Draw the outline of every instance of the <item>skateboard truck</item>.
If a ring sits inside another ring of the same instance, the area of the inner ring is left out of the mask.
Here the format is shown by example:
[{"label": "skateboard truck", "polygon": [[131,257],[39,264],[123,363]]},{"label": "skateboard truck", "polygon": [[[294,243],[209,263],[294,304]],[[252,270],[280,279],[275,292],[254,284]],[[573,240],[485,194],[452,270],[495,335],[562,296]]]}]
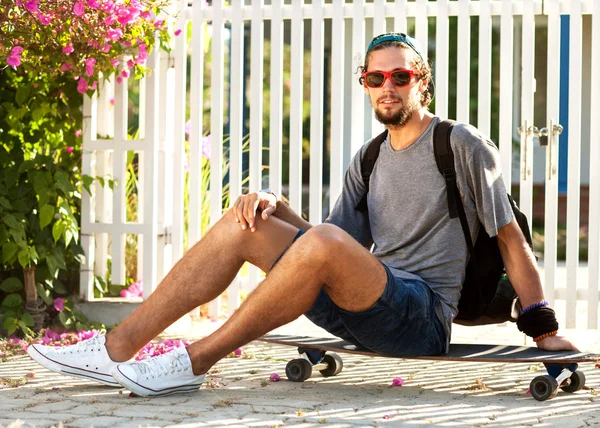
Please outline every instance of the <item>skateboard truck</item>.
[{"label": "skateboard truck", "polygon": [[581,390],[585,384],[585,376],[583,372],[577,370],[578,364],[571,364],[563,365],[559,364],[545,363],[548,374],[536,377],[531,381],[530,388],[531,395],[538,401],[543,401],[554,398],[557,394],[560,387],[564,392],[572,393]]},{"label": "skateboard truck", "polygon": [[286,367],[286,375],[289,380],[296,382],[302,382],[309,378],[312,374],[313,370],[317,370],[325,377],[334,376],[340,373],[343,367],[342,358],[337,354],[329,352],[299,347],[297,352],[306,358],[299,358],[289,361]]}]

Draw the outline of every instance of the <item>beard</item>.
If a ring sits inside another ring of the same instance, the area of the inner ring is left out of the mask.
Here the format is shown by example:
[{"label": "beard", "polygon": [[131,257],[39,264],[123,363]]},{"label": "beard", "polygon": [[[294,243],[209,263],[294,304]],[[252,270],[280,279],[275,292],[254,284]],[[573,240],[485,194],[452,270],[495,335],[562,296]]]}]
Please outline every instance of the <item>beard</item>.
[{"label": "beard", "polygon": [[415,101],[406,103],[401,97],[395,97],[392,99],[399,101],[401,104],[401,108],[396,111],[389,109],[383,109],[375,108],[374,113],[377,120],[385,126],[398,127],[405,125],[410,119],[415,111],[418,111],[420,107]]}]

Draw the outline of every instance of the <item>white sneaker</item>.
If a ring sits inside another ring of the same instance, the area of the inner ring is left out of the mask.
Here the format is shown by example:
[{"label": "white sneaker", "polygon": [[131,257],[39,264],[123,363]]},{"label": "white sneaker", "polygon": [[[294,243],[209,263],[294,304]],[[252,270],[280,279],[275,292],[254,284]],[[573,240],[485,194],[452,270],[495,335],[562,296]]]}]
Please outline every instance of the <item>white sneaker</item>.
[{"label": "white sneaker", "polygon": [[206,375],[197,376],[193,374],[191,361],[185,347],[181,347],[165,354],[139,361],[118,364],[112,371],[112,375],[120,384],[139,396],[159,396],[182,392],[193,392],[199,389]]},{"label": "white sneaker", "polygon": [[111,360],[109,356],[105,345],[106,339],[104,334],[97,334],[96,336],[73,345],[57,347],[34,344],[28,347],[27,352],[32,359],[44,367],[55,372],[84,379],[93,380],[109,386],[118,387],[122,386],[110,375],[112,369],[119,363]]}]

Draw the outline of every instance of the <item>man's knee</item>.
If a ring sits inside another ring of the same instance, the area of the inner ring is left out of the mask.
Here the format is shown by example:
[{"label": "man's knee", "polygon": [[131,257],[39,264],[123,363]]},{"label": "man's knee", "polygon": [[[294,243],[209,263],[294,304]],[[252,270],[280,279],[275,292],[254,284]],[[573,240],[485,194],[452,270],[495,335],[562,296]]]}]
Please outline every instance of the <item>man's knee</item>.
[{"label": "man's knee", "polygon": [[306,232],[304,239],[304,243],[313,258],[325,262],[332,260],[335,256],[340,255],[345,248],[345,241],[349,236],[341,229],[337,226],[325,223],[313,227]]}]

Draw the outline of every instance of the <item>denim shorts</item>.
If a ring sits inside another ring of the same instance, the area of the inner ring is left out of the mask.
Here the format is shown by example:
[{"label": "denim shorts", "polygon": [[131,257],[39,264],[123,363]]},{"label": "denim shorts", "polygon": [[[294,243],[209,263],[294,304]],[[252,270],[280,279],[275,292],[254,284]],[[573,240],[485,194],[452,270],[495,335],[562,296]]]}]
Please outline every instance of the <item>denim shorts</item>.
[{"label": "denim shorts", "polygon": [[408,280],[395,277],[386,265],[387,283],[382,294],[372,307],[363,312],[351,312],[338,307],[322,289],[311,309],[305,314],[312,322],[334,335],[363,349],[367,349],[385,356],[402,357],[435,355],[444,354],[446,346],[446,341],[444,329],[435,312],[438,299],[424,281],[416,280]]},{"label": "denim shorts", "polygon": [[[360,312],[351,312],[338,307],[322,289],[312,307],[305,315],[312,322],[334,335],[355,345],[360,349],[366,349],[387,356],[400,357],[438,355],[444,353],[446,348],[446,339],[444,329],[435,312],[439,300],[424,281],[402,279],[394,276],[388,267],[384,265],[387,275],[387,282],[383,293],[370,309]],[[300,230],[294,240],[298,239],[304,232]]]}]

